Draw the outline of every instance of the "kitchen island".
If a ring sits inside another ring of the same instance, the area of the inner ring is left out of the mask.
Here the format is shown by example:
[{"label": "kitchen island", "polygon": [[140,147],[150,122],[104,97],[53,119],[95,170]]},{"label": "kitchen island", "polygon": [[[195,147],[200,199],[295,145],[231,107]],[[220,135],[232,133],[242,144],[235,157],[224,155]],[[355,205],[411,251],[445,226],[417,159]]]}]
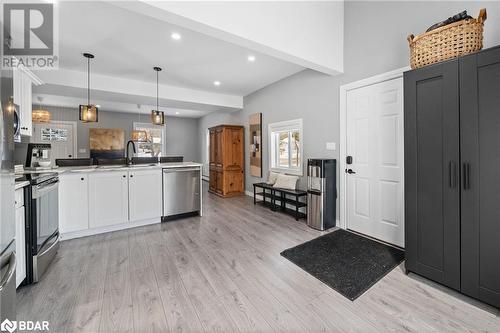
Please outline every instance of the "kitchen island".
[{"label": "kitchen island", "polygon": [[[69,239],[157,223],[174,218],[197,215],[202,216],[201,173],[201,164],[192,162],[181,163],[142,164],[127,166],[122,165],[61,167],[50,170],[59,173],[60,184],[59,193],[59,229],[61,239]],[[178,191],[182,193],[182,202],[171,192]],[[178,173],[180,177],[171,177]],[[185,183],[180,183],[178,179],[182,179]],[[185,175],[189,170],[189,178]],[[164,207],[170,208],[165,211]]]}]

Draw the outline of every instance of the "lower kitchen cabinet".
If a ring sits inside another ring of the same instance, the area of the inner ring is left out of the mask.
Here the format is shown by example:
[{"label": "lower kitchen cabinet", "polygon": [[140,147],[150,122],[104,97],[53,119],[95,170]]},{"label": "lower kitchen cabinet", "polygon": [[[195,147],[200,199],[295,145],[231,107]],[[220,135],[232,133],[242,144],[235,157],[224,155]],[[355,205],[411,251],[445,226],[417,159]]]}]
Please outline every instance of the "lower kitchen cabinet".
[{"label": "lower kitchen cabinet", "polygon": [[59,197],[59,206],[60,232],[63,233],[73,232],[88,229],[89,227],[89,175],[82,173],[76,174],[66,174],[60,176]]},{"label": "lower kitchen cabinet", "polygon": [[109,172],[95,172],[89,175],[89,224],[90,228],[100,227],[123,223],[128,221],[128,171],[111,171]]},{"label": "lower kitchen cabinet", "polygon": [[162,171],[159,169],[154,169],[150,170],[146,170],[130,171],[128,175],[129,177],[128,187],[129,199],[129,219],[132,221],[156,218],[160,218],[162,214]]}]

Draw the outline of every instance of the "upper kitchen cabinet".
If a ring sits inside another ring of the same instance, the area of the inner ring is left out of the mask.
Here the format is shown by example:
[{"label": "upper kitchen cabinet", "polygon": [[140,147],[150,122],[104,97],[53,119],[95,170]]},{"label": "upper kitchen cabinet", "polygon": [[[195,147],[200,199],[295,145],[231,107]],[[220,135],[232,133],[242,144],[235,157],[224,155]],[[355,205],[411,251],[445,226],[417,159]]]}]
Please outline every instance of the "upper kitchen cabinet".
[{"label": "upper kitchen cabinet", "polygon": [[14,92],[14,103],[18,105],[19,109],[20,130],[20,134],[26,136],[32,136],[32,84],[38,85],[43,84],[41,80],[28,70],[22,67],[18,67],[13,70]]},{"label": "upper kitchen cabinet", "polygon": [[129,180],[128,184],[129,198],[129,215],[130,221],[136,221],[156,218],[160,219],[162,212],[162,173],[161,169],[151,169],[147,170],[135,170],[128,173]]},{"label": "upper kitchen cabinet", "polygon": [[108,226],[126,222],[128,221],[128,175],[127,171],[105,171],[101,172],[94,172],[89,175],[89,224],[90,228]]},{"label": "upper kitchen cabinet", "polygon": [[462,173],[464,181],[461,192],[462,203],[461,208],[461,262],[462,292],[500,308],[500,267],[499,263],[500,247],[500,173],[499,169],[500,161],[500,46],[472,55],[460,59],[460,112]]},{"label": "upper kitchen cabinet", "polygon": [[210,135],[210,174],[209,191],[225,197],[239,195],[243,194],[244,190],[244,130],[242,126],[228,125],[221,125],[209,129]]}]

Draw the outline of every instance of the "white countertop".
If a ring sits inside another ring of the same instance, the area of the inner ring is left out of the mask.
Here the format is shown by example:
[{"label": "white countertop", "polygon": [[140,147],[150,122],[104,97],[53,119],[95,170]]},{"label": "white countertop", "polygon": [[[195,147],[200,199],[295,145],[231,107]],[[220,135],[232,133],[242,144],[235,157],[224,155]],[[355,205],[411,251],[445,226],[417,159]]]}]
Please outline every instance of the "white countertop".
[{"label": "white countertop", "polygon": [[24,187],[29,185],[31,183],[28,181],[16,181],[15,184],[15,190],[17,190]]},{"label": "white countertop", "polygon": [[175,168],[202,167],[202,164],[194,162],[175,162],[173,163],[158,163],[153,165],[147,164],[143,164],[128,166],[113,165],[97,166],[96,165],[90,166],[82,166],[60,167],[35,171],[25,171],[25,173],[39,173],[56,172],[60,174],[67,172],[71,172],[76,173],[80,172],[84,173],[95,172],[112,171],[135,170],[158,169]]}]

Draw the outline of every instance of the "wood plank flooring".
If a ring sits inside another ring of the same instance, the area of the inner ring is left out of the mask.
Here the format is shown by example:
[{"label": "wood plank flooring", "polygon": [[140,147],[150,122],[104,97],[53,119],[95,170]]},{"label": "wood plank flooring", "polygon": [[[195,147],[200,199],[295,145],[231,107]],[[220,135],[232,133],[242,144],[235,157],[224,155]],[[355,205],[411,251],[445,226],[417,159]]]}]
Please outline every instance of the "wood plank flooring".
[{"label": "wood plank flooring", "polygon": [[280,251],[317,237],[323,233],[308,228],[303,221],[296,222],[293,218],[253,204],[251,198],[245,197],[223,199],[204,192],[204,216],[67,241],[63,242],[56,258],[46,274],[38,284],[18,290],[18,320],[50,320],[50,332],[402,332],[500,332],[500,311],[480,303],[414,275],[405,276],[401,264],[353,303],[279,255]]}]

